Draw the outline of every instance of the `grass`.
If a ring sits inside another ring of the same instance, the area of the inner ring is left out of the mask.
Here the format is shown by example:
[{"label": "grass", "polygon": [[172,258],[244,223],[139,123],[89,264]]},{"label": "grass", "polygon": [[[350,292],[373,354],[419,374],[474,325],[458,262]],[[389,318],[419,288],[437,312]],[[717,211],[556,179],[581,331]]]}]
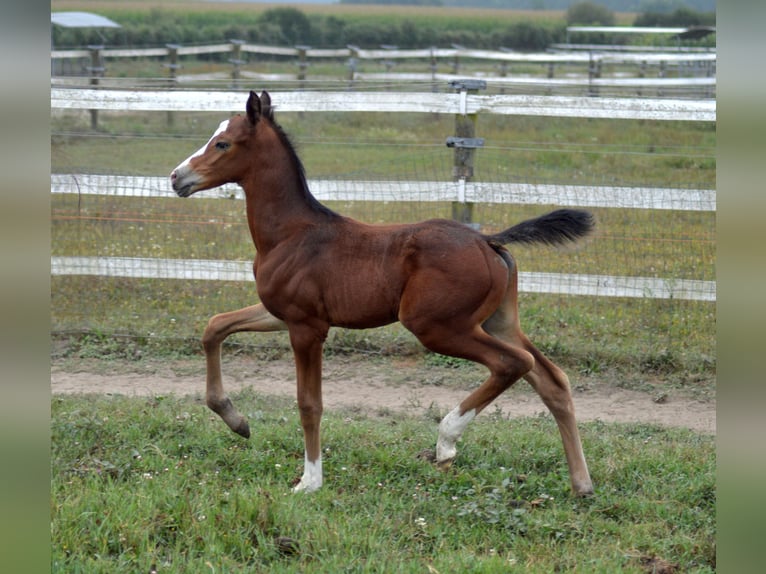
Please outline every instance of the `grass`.
[{"label": "grass", "polygon": [[643,425],[581,424],[585,448],[598,493],[593,499],[573,499],[558,433],[550,417],[508,421],[493,413],[478,418],[466,433],[454,468],[444,474],[416,455],[434,445],[436,424],[432,418],[368,417],[358,412],[332,412],[324,420],[325,488],[309,496],[288,494],[290,485],[301,474],[302,436],[294,404],[245,393],[235,398],[255,428],[249,443],[233,435],[199,400],[168,397],[55,397],[52,402],[51,503],[52,572],[148,572],[153,564],[159,572],[545,572],[564,571],[644,573],[663,565],[685,572],[715,572],[715,447],[713,437]]}]

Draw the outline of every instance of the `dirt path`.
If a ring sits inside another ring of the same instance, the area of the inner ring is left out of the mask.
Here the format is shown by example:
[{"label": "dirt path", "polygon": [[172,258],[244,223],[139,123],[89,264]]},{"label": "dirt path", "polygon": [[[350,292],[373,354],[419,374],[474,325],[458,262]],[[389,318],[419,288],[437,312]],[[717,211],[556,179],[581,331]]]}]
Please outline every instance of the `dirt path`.
[{"label": "dirt path", "polygon": [[[333,357],[325,361],[323,391],[325,408],[354,407],[372,412],[398,411],[416,414],[434,407],[445,413],[461,401],[482,377],[481,371],[424,365],[421,361]],[[186,361],[121,363],[110,361],[54,361],[51,368],[51,389],[54,394],[79,393],[103,393],[136,396],[166,395],[170,394],[204,396],[204,367],[202,358]],[[716,405],[714,400],[701,400],[681,393],[661,391],[654,393],[623,389],[609,382],[588,379],[573,382],[576,409],[579,421],[638,422],[688,428],[701,433],[716,434]],[[230,393],[249,386],[261,394],[291,397],[295,395],[294,368],[291,359],[259,361],[249,358],[229,357],[224,361],[224,385]],[[513,417],[535,416],[548,411],[528,385],[523,383],[514,386],[494,402],[490,409],[500,408],[504,413]]]}]

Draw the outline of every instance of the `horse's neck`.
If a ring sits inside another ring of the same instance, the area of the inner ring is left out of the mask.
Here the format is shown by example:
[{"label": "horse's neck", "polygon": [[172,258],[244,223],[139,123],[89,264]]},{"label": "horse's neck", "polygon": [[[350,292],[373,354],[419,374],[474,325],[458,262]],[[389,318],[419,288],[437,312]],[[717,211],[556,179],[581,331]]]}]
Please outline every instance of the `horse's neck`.
[{"label": "horse's neck", "polygon": [[270,168],[255,170],[252,176],[242,184],[246,197],[246,212],[251,235],[259,253],[265,254],[279,243],[294,235],[306,226],[316,222],[319,216],[312,207],[311,197],[304,188],[304,183],[298,168],[287,162],[290,168],[285,170]]}]

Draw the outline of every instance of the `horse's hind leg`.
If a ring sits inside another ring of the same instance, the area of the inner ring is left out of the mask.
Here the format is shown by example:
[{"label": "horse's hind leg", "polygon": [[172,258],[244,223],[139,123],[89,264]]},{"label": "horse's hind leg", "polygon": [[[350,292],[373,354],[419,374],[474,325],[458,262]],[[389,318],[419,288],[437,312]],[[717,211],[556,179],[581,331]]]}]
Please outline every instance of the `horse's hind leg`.
[{"label": "horse's hind leg", "polygon": [[534,361],[531,355],[523,349],[509,345],[491,336],[477,327],[487,344],[485,352],[472,356],[461,348],[451,350],[445,354],[464,358],[484,364],[490,369],[490,377],[481,385],[464,399],[460,404],[444,417],[439,426],[439,433],[436,449],[436,463],[443,468],[449,467],[456,455],[456,444],[470,422],[498,396],[511,386],[533,366]]},{"label": "horse's hind leg", "polygon": [[537,392],[556,420],[561,436],[569,469],[572,488],[575,494],[579,496],[585,496],[593,494],[593,487],[584,455],[575,416],[575,411],[568,378],[564,372],[544,355],[522,334],[522,344],[535,358],[535,367],[529,372],[524,377]]},{"label": "horse's hind leg", "polygon": [[513,345],[523,348],[534,357],[534,366],[524,376],[541,398],[554,417],[560,432],[570,473],[572,488],[576,495],[585,496],[593,493],[593,487],[585,459],[575,417],[575,411],[568,378],[565,373],[533,345],[520,329],[515,296],[509,296],[502,307],[484,324],[484,328],[489,332]]},{"label": "horse's hind leg", "polygon": [[262,304],[258,304],[235,311],[216,315],[210,319],[203,335],[202,342],[206,357],[207,374],[206,379],[206,403],[210,409],[217,413],[234,432],[246,438],[250,437],[250,430],[247,420],[236,409],[229,398],[225,394],[222,383],[221,364],[221,346],[224,340],[233,333],[247,331],[258,332],[286,330],[286,325],[268,312]]},{"label": "horse's hind leg", "polygon": [[484,383],[467,397],[441,421],[436,448],[436,463],[443,468],[449,467],[456,455],[456,444],[470,422],[498,396],[532,368],[534,360],[531,354],[522,348],[510,345],[503,341],[490,335],[480,325],[459,329],[454,321],[449,329],[441,325],[422,325],[405,324],[419,339],[430,350],[443,354],[467,359],[485,365],[490,371],[490,376]]}]

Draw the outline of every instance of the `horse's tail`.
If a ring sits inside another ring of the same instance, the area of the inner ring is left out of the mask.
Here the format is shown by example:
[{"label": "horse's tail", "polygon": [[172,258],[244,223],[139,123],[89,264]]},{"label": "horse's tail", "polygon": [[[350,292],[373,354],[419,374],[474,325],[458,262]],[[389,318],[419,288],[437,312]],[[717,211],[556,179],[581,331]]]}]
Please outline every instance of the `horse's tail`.
[{"label": "horse's tail", "polygon": [[589,234],[595,226],[594,218],[590,212],[582,210],[566,209],[560,209],[535,218],[524,221],[496,234],[484,236],[488,242],[503,245],[513,243],[542,243],[550,245],[558,245],[575,241]]}]

